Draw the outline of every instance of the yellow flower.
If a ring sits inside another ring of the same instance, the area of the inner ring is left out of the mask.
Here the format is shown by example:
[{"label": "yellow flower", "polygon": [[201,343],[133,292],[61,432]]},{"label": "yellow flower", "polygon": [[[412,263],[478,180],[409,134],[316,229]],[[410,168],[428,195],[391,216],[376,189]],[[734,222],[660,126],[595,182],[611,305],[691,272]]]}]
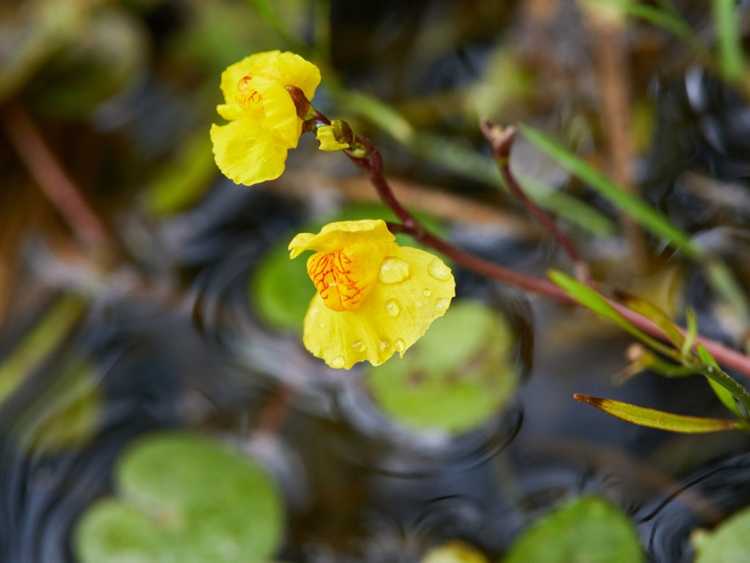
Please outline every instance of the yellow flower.
[{"label": "yellow flower", "polygon": [[319,148],[323,151],[336,151],[349,148],[349,144],[345,143],[339,142],[335,134],[333,126],[322,126],[317,128],[316,133],[316,137],[320,144]]},{"label": "yellow flower", "polygon": [[324,360],[330,367],[349,369],[354,363],[365,360],[379,366],[397,352],[401,355],[424,334],[432,322],[446,312],[455,293],[455,282],[450,268],[434,255],[415,248],[398,246],[383,220],[361,220],[329,223],[318,234],[304,233],[296,235],[289,245],[291,259],[308,250],[316,251],[307,261],[308,273],[317,290],[305,317],[303,339],[305,347],[314,355]]},{"label": "yellow flower", "polygon": [[250,185],[277,178],[283,173],[288,149],[296,147],[302,130],[302,120],[298,117],[295,105],[285,86],[295,86],[303,91],[308,100],[312,99],[320,80],[320,73],[317,67],[296,54],[288,52],[270,51],[252,55],[228,67],[222,74],[221,87],[224,97],[224,103],[217,106],[217,113],[230,123],[223,125],[213,124],[210,131],[215,161],[222,172],[236,183]]}]

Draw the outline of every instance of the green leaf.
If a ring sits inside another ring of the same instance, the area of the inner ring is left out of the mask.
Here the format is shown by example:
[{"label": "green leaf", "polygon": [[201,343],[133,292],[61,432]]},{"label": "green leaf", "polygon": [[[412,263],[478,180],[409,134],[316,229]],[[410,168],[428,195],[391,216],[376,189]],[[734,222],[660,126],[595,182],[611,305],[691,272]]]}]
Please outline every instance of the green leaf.
[{"label": "green leaf", "polygon": [[694,563],[738,563],[747,559],[748,553],[748,538],[750,534],[750,509],[746,508],[735,514],[722,523],[715,531],[696,530],[690,537],[697,553]]},{"label": "green leaf", "polygon": [[453,433],[459,433],[478,426],[500,411],[511,397],[518,384],[518,373],[514,358],[510,354],[512,346],[512,334],[504,319],[481,302],[461,300],[454,303],[445,316],[435,322],[427,333],[403,359],[395,358],[381,366],[370,368],[366,373],[365,382],[374,400],[385,413],[404,426],[416,429],[436,429]]},{"label": "green leaf", "polygon": [[251,277],[249,285],[249,291],[254,308],[264,322],[274,329],[282,331],[301,332],[305,315],[315,290],[307,275],[306,260],[301,257],[295,260],[289,260],[288,241],[283,241],[269,251]]},{"label": "green leaf", "polygon": [[687,255],[695,258],[701,255],[701,250],[691,242],[689,236],[671,224],[666,216],[609,179],[606,175],[592,167],[570,151],[557,141],[537,129],[521,124],[520,128],[526,138],[536,147],[556,160],[560,165],[571,173],[581,178],[601,195],[654,234],[667,240]]},{"label": "green leaf", "polygon": [[272,481],[262,469],[240,453],[208,438],[170,431],[146,437],[130,448],[117,465],[116,480],[121,500],[105,499],[96,504],[84,515],[76,531],[75,548],[82,563],[95,563],[175,561],[182,563],[235,563],[239,561],[265,561],[277,550],[281,537],[283,517],[281,500]]},{"label": "green leaf", "polygon": [[164,556],[166,542],[160,529],[137,508],[113,499],[106,499],[95,504],[84,516],[77,530],[76,550],[81,563],[154,563]]},{"label": "green leaf", "polygon": [[692,350],[697,338],[698,331],[697,318],[695,312],[692,308],[688,308],[686,314],[687,328],[684,340],[681,349],[681,355],[684,357],[688,357]]},{"label": "green leaf", "polygon": [[612,307],[602,295],[587,285],[582,283],[562,272],[551,269],[548,273],[549,278],[572,298],[601,317],[612,322],[648,346],[667,355],[672,355],[672,351],[656,340],[643,332],[631,323]]},{"label": "green leaf", "polygon": [[660,328],[671,342],[675,348],[680,349],[686,340],[676,323],[661,309],[657,306],[643,299],[636,297],[628,297],[624,304],[630,309],[642,315],[653,322],[656,326]]},{"label": "green leaf", "polygon": [[608,3],[614,5],[626,15],[644,20],[655,26],[665,30],[682,39],[688,41],[692,40],[693,32],[688,23],[677,13],[644,3],[640,0],[596,0],[601,3]]},{"label": "green leaf", "polygon": [[579,394],[575,394],[574,399],[588,404],[606,413],[631,423],[646,427],[681,433],[706,433],[731,430],[749,430],[750,426],[745,421],[737,420],[706,418],[680,415],[634,405],[618,401]]},{"label": "green leaf", "polygon": [[65,361],[58,369],[60,373],[53,382],[36,396],[28,411],[24,412],[17,426],[19,433],[18,439],[23,447],[37,454],[64,449],[76,449],[82,447],[95,436],[104,408],[104,400],[100,383],[100,377],[96,368],[83,358],[73,356]]},{"label": "green leaf", "polygon": [[745,64],[741,41],[741,23],[742,19],[735,0],[712,0],[714,25],[719,42],[719,61],[721,72],[726,79],[734,81],[742,80],[744,76]]},{"label": "green leaf", "polygon": [[745,387],[721,369],[718,363],[710,353],[701,343],[696,346],[696,353],[699,359],[702,363],[701,372],[708,381],[712,389],[725,407],[735,414],[745,419],[750,418],[750,394]]},{"label": "green leaf", "polygon": [[603,499],[591,496],[571,500],[558,507],[525,530],[512,546],[507,556],[503,559],[503,563],[640,563],[645,560],[633,524],[621,511]]},{"label": "green leaf", "polygon": [[24,379],[42,364],[53,350],[57,348],[71,331],[81,317],[85,306],[83,301],[76,297],[65,296],[52,305],[47,313],[0,364],[0,401],[2,401],[20,385]]},{"label": "green leaf", "polygon": [[742,413],[732,393],[724,387],[711,379],[707,379],[708,384],[724,406],[731,412],[740,417],[747,418]]},{"label": "green leaf", "polygon": [[210,186],[210,181],[216,173],[210,139],[202,127],[199,132],[195,133],[181,145],[177,154],[159,170],[147,190],[145,196],[145,205],[152,214],[159,216],[165,216],[181,211],[198,200]]}]

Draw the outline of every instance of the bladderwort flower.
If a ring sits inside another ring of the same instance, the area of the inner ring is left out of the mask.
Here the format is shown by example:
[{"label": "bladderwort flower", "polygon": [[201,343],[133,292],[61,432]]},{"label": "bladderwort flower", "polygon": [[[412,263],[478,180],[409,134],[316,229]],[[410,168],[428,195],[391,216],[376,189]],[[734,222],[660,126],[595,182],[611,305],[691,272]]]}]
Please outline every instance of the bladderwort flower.
[{"label": "bladderwort flower", "polygon": [[289,245],[290,258],[295,258],[305,251],[316,251],[307,261],[307,271],[318,292],[311,302],[304,321],[303,342],[308,351],[325,361],[328,366],[339,369],[350,369],[355,363],[366,360],[377,367],[397,352],[401,355],[423,335],[434,320],[445,314],[455,294],[455,282],[450,268],[439,258],[420,249],[399,246],[383,220],[360,220],[329,223],[318,234],[304,233],[297,234]]},{"label": "bladderwort flower", "polygon": [[286,88],[290,85],[300,89],[308,100],[312,99],[321,78],[317,67],[300,56],[289,52],[269,51],[251,55],[227,68],[222,74],[220,86],[224,96],[224,103],[217,106],[218,114],[230,123],[223,125],[212,124],[210,132],[215,160],[222,173],[236,183],[248,186],[261,182],[278,178],[283,173],[288,150],[296,147],[302,132],[303,121],[298,115],[294,102]]}]

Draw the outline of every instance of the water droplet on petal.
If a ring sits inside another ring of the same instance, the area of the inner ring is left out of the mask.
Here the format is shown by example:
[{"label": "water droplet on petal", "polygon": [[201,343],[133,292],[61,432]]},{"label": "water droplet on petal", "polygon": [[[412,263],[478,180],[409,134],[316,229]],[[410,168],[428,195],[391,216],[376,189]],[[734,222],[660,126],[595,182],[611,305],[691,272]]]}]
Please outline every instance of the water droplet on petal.
[{"label": "water droplet on petal", "polygon": [[357,340],[352,343],[351,346],[354,350],[359,352],[364,351],[365,347],[365,346],[362,340]]},{"label": "water droplet on petal", "polygon": [[445,281],[451,278],[451,271],[440,259],[436,258],[428,265],[428,271],[431,276],[436,279],[441,281]]},{"label": "water droplet on petal", "polygon": [[396,349],[399,353],[403,353],[405,349],[405,342],[401,339],[397,339],[394,344]]},{"label": "water droplet on petal", "polygon": [[340,369],[344,367],[345,363],[343,356],[338,356],[331,360],[330,366],[336,369]]},{"label": "water droplet on petal", "polygon": [[387,350],[390,344],[389,343],[387,340],[381,340],[379,343],[379,347],[381,351],[383,351]]},{"label": "water droplet on petal", "polygon": [[443,310],[447,309],[450,303],[449,299],[444,298],[436,301],[435,305],[437,309]]},{"label": "water droplet on petal", "polygon": [[424,289],[423,291],[423,295],[426,297],[430,297],[432,295],[432,291],[429,289]]},{"label": "water droplet on petal", "polygon": [[397,258],[390,257],[385,259],[381,265],[379,273],[379,279],[382,283],[389,284],[393,284],[401,282],[408,278],[410,273],[409,265],[404,261]]},{"label": "water droplet on petal", "polygon": [[390,317],[397,317],[400,312],[400,307],[398,303],[394,300],[390,300],[385,304],[386,311]]}]

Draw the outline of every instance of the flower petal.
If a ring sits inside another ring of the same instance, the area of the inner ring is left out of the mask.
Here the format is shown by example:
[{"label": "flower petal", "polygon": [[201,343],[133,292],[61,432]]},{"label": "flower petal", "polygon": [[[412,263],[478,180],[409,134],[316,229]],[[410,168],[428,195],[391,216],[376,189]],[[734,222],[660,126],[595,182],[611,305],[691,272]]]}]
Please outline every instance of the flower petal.
[{"label": "flower petal", "polygon": [[242,107],[236,104],[219,104],[216,108],[218,114],[227,121],[231,121],[239,119],[243,117]]},{"label": "flower petal", "polygon": [[260,96],[260,103],[263,109],[262,126],[275,134],[286,147],[293,148],[297,146],[302,130],[302,120],[298,117],[295,105],[289,93],[280,83],[261,77],[256,77],[250,83],[252,88],[256,89]]},{"label": "flower petal", "polygon": [[287,149],[266,131],[262,130],[256,123],[248,119],[241,119],[222,126],[212,124],[210,132],[215,160],[222,173],[236,183],[249,186],[261,182],[278,178],[284,171]]},{"label": "flower petal", "polygon": [[248,106],[239,87],[240,82],[246,77],[252,77],[250,60],[253,56],[251,55],[238,62],[231,65],[222,72],[220,83],[220,87],[224,97],[225,103],[217,107],[219,114],[226,119],[237,119],[241,116],[251,114],[258,118],[262,117],[262,113],[260,104],[255,104]]},{"label": "flower petal", "polygon": [[390,283],[379,282],[359,308],[352,311],[333,311],[326,306],[318,294],[314,297],[305,318],[303,340],[305,347],[314,355],[324,360],[330,367],[349,369],[354,363],[366,360],[375,365],[380,365],[397,352],[401,355],[423,335],[434,320],[445,314],[455,293],[455,283],[450,269],[439,258],[425,251],[408,247],[395,247],[394,251],[384,260],[383,265],[390,264],[389,260],[405,263],[409,268],[406,276],[384,276]]},{"label": "flower petal", "polygon": [[324,226],[318,234],[302,233],[296,235],[289,245],[290,258],[294,258],[306,250],[325,251],[331,251],[359,243],[368,245],[379,244],[389,245],[396,239],[388,229],[386,223],[382,220],[362,220],[333,222]]},{"label": "flower petal", "polygon": [[301,88],[308,100],[312,100],[316,89],[321,80],[320,71],[316,66],[295,53],[283,52],[276,50],[253,54],[243,60],[248,73],[272,79],[280,83],[282,87],[292,85]]}]

